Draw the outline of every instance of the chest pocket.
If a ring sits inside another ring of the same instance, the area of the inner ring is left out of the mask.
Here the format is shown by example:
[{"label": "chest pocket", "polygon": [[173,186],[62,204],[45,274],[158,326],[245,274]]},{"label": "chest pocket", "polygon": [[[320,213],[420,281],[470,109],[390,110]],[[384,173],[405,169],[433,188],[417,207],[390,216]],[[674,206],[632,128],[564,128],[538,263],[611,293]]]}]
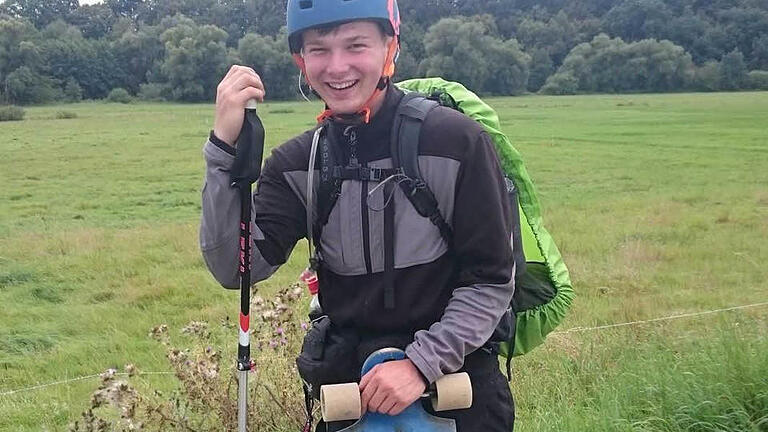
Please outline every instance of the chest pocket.
[{"label": "chest pocket", "polygon": [[[396,270],[431,262],[443,255],[448,248],[439,231],[427,218],[420,216],[399,187],[391,188],[390,195],[385,196],[385,188],[377,181],[344,180],[341,186],[341,192],[322,232],[321,242],[322,258],[328,269],[339,275],[349,276],[383,272],[385,265],[384,205],[394,205],[395,210],[393,235],[394,241],[394,263]],[[421,174],[437,198],[441,212],[450,225],[453,208],[456,179],[460,162],[448,158],[432,156],[418,156]],[[387,169],[393,166],[390,158],[368,163],[368,167]],[[387,180],[396,183],[398,178]]]}]

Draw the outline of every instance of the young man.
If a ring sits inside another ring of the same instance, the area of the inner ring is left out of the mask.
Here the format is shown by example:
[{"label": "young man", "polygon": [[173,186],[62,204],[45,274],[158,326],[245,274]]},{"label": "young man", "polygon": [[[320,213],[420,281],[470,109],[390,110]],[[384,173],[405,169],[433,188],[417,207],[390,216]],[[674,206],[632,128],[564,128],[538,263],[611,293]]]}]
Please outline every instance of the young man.
[{"label": "young man", "polygon": [[[335,328],[354,333],[359,361],[375,349],[393,345],[405,349],[407,359],[379,364],[360,381],[363,409],[396,415],[421,396],[427,385],[448,373],[467,370],[472,380],[474,399],[472,408],[436,414],[456,419],[458,431],[511,431],[514,423],[514,407],[508,384],[499,369],[496,355],[484,347],[513,296],[514,263],[510,239],[512,228],[507,190],[491,140],[479,124],[454,110],[436,107],[424,121],[419,142],[420,172],[438,200],[441,213],[452,230],[452,245],[447,244],[432,221],[419,215],[399,187],[393,187],[400,178],[333,178],[337,198],[320,232],[314,229],[321,260],[319,270],[321,307]],[[399,15],[396,0],[288,0],[289,47],[308,82],[327,106],[320,119],[337,163],[356,172],[361,168],[393,168],[389,144],[395,111],[404,94],[390,83],[399,44]],[[257,73],[248,67],[233,66],[218,87],[214,128],[203,150],[207,166],[200,240],[206,263],[217,280],[226,288],[238,288],[237,270],[239,201],[237,191],[229,186],[229,173],[247,99],[264,99],[265,87]],[[316,128],[292,139],[275,149],[266,161],[253,201],[253,239],[252,281],[264,280],[286,261],[297,241],[307,236],[307,176],[311,143]],[[358,362],[345,371],[351,378],[360,371]]]}]

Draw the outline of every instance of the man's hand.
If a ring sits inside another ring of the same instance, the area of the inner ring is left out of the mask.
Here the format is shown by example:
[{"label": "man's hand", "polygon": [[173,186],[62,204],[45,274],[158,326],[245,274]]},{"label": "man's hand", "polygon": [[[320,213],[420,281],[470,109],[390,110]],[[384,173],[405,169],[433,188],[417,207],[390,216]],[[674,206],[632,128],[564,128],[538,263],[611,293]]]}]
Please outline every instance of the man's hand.
[{"label": "man's hand", "polygon": [[426,385],[419,371],[409,359],[381,363],[375,366],[361,379],[360,385],[362,408],[362,412],[371,411],[391,415],[397,415],[422,395],[426,389]]},{"label": "man's hand", "polygon": [[265,93],[264,87],[259,76],[253,69],[244,66],[233,65],[218,86],[216,98],[216,112],[214,124],[214,134],[221,140],[233,146],[240,132],[244,119],[244,110],[248,99],[255,99],[263,103]]}]

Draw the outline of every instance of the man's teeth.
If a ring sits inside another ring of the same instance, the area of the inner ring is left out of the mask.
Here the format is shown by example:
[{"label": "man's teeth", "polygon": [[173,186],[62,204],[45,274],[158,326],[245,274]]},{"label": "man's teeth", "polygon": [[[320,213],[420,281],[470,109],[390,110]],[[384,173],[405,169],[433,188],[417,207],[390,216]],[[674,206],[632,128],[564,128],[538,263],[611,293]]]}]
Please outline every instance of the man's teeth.
[{"label": "man's teeth", "polygon": [[352,86],[358,82],[355,80],[351,80],[353,81],[349,81],[337,83],[328,83],[329,86],[334,89],[338,90],[342,90],[348,88]]}]

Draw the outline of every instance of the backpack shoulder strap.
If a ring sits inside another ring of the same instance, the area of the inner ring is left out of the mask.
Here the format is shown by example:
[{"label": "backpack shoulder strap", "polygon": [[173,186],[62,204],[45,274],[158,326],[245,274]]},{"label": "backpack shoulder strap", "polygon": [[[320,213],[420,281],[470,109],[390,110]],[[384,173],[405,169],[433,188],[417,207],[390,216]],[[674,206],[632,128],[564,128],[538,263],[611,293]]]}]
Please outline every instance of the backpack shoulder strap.
[{"label": "backpack shoulder strap", "polygon": [[427,217],[438,229],[441,235],[448,245],[452,245],[452,230],[440,212],[436,198],[422,177],[420,171],[418,161],[418,153],[419,139],[423,122],[431,111],[440,105],[437,101],[429,99],[418,93],[408,93],[402,99],[396,111],[391,140],[391,156],[393,160],[393,166],[402,168],[403,173],[409,180],[400,183],[401,188],[418,213],[423,217]]},{"label": "backpack shoulder strap", "polygon": [[419,93],[408,93],[402,99],[396,111],[391,144],[391,152],[394,166],[402,167],[404,175],[414,179],[421,179],[420,171],[418,163],[418,147],[421,128],[424,121],[431,110],[439,106],[438,102],[428,99]]}]

